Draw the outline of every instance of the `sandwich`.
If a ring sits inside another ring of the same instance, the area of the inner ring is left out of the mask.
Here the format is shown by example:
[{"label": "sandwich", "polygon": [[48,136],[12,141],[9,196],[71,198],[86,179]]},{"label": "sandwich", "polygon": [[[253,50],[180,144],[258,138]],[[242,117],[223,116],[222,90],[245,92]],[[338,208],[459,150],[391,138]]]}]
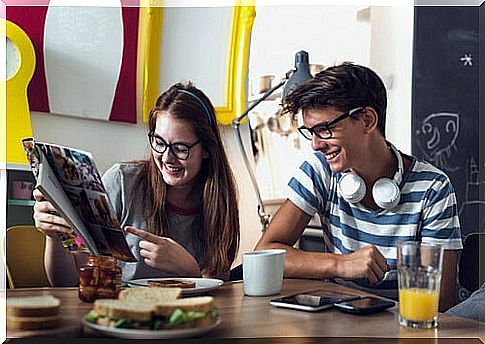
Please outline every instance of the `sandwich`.
[{"label": "sandwich", "polygon": [[151,304],[147,303],[144,304],[116,299],[99,299],[94,302],[92,310],[85,316],[85,320],[90,323],[108,327],[119,328],[144,329],[152,329],[152,309]]},{"label": "sandwich", "polygon": [[217,323],[219,316],[218,311],[213,302],[213,297],[209,296],[202,296],[196,297],[175,300],[167,302],[160,302],[153,305],[154,318],[157,323],[156,327],[159,328],[171,329],[175,328],[179,329],[186,328],[201,328],[208,327]]},{"label": "sandwich", "polygon": [[171,279],[169,280],[148,280],[146,284],[150,287],[154,287],[173,288],[195,288],[197,284],[193,281]]},{"label": "sandwich", "polygon": [[153,317],[152,304],[160,302],[169,302],[175,300],[181,295],[181,288],[150,288],[136,287],[122,290],[119,294],[118,299],[113,300],[109,299],[104,299],[96,300],[93,305],[93,309],[89,312],[85,319],[89,322],[108,327],[125,328],[152,329],[153,325]]},{"label": "sandwich", "polygon": [[[133,288],[120,292],[120,298],[114,300],[104,299],[96,300],[91,311],[85,317],[85,321],[91,323],[103,326],[118,328],[153,330],[190,328],[202,328],[216,323],[218,319],[218,312],[213,302],[213,298],[208,296],[183,299],[176,299],[180,293],[180,289],[175,292],[168,292],[174,288],[167,289],[163,288]],[[126,292],[129,290],[137,290],[132,292]]]},{"label": "sandwich", "polygon": [[154,288],[136,287],[128,288],[121,291],[118,296],[119,299],[129,302],[140,303],[154,303],[158,301],[163,302],[175,300],[181,296],[182,288]]},{"label": "sandwich", "polygon": [[178,299],[172,301],[151,303],[144,304],[139,302],[128,301],[117,299],[101,299],[94,301],[93,308],[85,317],[85,321],[91,323],[103,326],[119,328],[155,330],[191,328],[201,328],[210,326],[216,323],[219,317],[218,311],[213,303],[213,298],[208,296]]},{"label": "sandwich", "polygon": [[43,296],[15,297],[7,298],[6,317],[7,330],[15,331],[50,329],[60,327],[61,320],[59,316],[60,300],[50,295],[41,295]]}]

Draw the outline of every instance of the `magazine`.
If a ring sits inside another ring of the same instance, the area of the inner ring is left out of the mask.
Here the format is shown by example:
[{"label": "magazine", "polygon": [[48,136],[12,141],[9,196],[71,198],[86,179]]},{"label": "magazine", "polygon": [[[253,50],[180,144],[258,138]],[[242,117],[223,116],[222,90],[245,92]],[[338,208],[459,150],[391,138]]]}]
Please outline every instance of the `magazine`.
[{"label": "magazine", "polygon": [[119,223],[91,154],[87,152],[71,148],[36,141],[31,138],[22,140],[22,144],[37,182],[36,187],[54,206],[60,214],[71,226],[76,234],[82,239],[82,243],[92,255],[104,255],[111,256],[124,261],[132,262],[136,261],[129,247]]}]

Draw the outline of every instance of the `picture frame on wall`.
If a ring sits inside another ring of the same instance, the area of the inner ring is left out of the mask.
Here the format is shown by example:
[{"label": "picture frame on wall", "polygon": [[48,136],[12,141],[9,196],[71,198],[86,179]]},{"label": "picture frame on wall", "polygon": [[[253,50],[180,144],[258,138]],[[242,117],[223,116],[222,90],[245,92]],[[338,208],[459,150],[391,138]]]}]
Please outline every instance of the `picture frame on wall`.
[{"label": "picture frame on wall", "polygon": [[246,80],[251,32],[255,14],[255,6],[239,6],[236,1],[233,6],[195,7],[195,3],[188,5],[179,5],[175,2],[165,1],[150,1],[150,6],[141,4],[140,25],[140,47],[144,61],[138,65],[143,67],[143,86],[142,107],[144,122],[148,120],[149,112],[159,95],[175,82],[190,81],[206,92],[216,108],[217,119],[220,124],[227,125],[244,110],[247,98],[246,91]]}]

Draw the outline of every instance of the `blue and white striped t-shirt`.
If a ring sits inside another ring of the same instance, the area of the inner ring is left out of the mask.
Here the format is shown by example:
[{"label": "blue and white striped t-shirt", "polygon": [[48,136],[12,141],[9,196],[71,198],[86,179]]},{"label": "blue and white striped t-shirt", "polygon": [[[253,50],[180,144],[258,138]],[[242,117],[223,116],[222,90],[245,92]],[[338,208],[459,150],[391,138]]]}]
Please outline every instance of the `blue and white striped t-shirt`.
[{"label": "blue and white striped t-shirt", "polygon": [[[396,246],[398,240],[421,240],[426,243],[434,243],[441,244],[445,250],[455,250],[462,249],[461,232],[459,223],[455,192],[448,177],[441,171],[429,163],[410,157],[412,161],[410,169],[404,176],[400,185],[401,197],[399,204],[392,210],[372,210],[359,203],[351,204],[344,200],[337,192],[337,184],[341,174],[332,172],[323,154],[317,151],[302,164],[288,184],[287,198],[310,217],[318,213],[320,217],[326,246],[333,253],[348,254],[370,244],[376,246],[382,253],[392,269],[396,269]],[[388,297],[397,298],[397,277],[386,279],[375,285],[368,284],[366,280],[337,281]]]}]

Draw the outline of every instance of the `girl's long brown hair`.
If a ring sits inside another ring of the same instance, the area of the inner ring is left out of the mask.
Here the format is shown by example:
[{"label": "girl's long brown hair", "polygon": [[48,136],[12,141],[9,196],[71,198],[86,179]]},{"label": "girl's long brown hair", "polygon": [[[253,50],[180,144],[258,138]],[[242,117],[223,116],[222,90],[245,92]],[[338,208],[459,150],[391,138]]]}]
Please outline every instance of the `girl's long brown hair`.
[{"label": "girl's long brown hair", "polygon": [[[220,276],[229,271],[238,251],[240,235],[236,184],[222,142],[220,133],[216,123],[215,112],[214,108],[206,95],[190,83],[184,84],[179,83],[172,86],[157,99],[155,107],[151,110],[149,118],[149,129],[151,133],[155,130],[157,118],[165,112],[179,119],[186,121],[192,127],[208,154],[208,158],[204,159],[196,184],[200,189],[194,191],[194,195],[201,194],[200,203],[202,228],[195,233],[195,239],[202,260],[199,264],[203,273],[209,276]],[[143,162],[145,174],[144,175],[147,205],[146,212],[148,231],[161,236],[166,235],[169,226],[166,201],[167,187],[151,153],[149,159]]]}]

